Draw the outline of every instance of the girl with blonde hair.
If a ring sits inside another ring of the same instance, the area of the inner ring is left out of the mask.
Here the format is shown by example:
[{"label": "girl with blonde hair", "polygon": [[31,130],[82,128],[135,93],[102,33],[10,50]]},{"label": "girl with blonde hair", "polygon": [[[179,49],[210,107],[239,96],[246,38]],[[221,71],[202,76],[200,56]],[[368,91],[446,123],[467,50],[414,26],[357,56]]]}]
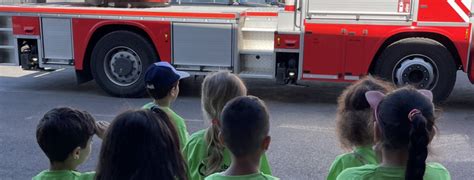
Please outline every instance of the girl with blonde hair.
[{"label": "girl with blonde hair", "polygon": [[[235,75],[228,72],[219,72],[207,75],[202,84],[201,104],[204,117],[206,122],[210,122],[210,126],[191,135],[189,140],[183,150],[183,154],[188,164],[188,174],[190,180],[202,180],[213,173],[225,171],[229,166],[231,162],[231,155],[229,151],[219,140],[220,127],[219,118],[224,107],[227,102],[236,97],[247,95],[247,88],[241,79]],[[261,159],[260,170],[266,174],[271,175],[271,170],[266,155],[264,154]]]}]

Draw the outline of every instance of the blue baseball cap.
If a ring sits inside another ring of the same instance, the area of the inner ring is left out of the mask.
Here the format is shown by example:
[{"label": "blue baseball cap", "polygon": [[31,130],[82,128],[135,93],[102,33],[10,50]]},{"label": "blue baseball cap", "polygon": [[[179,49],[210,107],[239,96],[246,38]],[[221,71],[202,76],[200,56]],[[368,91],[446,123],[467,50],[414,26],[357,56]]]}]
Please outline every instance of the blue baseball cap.
[{"label": "blue baseball cap", "polygon": [[181,71],[177,71],[172,65],[167,62],[158,62],[149,66],[145,74],[145,78],[146,88],[149,89],[165,88],[169,88],[179,80],[185,78],[189,77],[190,75],[189,73]]}]

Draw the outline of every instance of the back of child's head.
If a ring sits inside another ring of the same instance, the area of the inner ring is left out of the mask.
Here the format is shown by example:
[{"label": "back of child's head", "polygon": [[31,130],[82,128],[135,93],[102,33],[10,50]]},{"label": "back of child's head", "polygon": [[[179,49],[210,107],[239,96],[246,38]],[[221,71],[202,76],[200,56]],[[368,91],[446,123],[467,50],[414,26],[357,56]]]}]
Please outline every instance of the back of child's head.
[{"label": "back of child's head", "polygon": [[230,100],[238,96],[242,96],[247,94],[247,90],[245,85],[241,79],[235,75],[229,72],[223,71],[222,72],[218,72],[208,75],[204,80],[202,84],[202,92],[201,101],[205,117],[209,120],[218,119],[221,112],[225,104]]},{"label": "back of child's head", "polygon": [[212,122],[212,125],[207,130],[205,139],[208,144],[208,152],[205,160],[206,166],[205,174],[209,175],[220,170],[220,167],[223,160],[223,155],[222,155],[224,147],[218,138],[219,130],[218,120],[221,112],[227,102],[235,97],[242,96],[247,94],[247,88],[241,79],[232,73],[226,72],[217,72],[206,76],[202,84],[202,92],[201,101],[203,114],[206,119]]},{"label": "back of child's head", "polygon": [[225,145],[232,153],[236,157],[242,157],[256,155],[260,155],[258,151],[262,149],[262,143],[264,139],[268,137],[269,129],[269,113],[263,101],[256,97],[250,96],[241,96],[243,97],[238,97],[228,102],[223,110],[221,117],[221,133]]},{"label": "back of child's head", "polygon": [[146,88],[146,90],[149,96],[150,96],[154,99],[162,99],[168,96],[168,95],[172,89],[177,87],[179,82],[177,80],[175,83],[168,87],[153,88]]},{"label": "back of child's head", "polygon": [[428,153],[428,146],[435,134],[435,110],[432,101],[432,92],[425,90],[418,90],[406,87],[397,90],[385,96],[376,92],[370,92],[367,94],[368,98],[376,112],[375,114],[381,136],[381,144],[384,149],[393,150],[408,149],[409,156],[406,169],[406,179],[422,179],[425,171],[426,163],[425,163]]},{"label": "back of child's head", "polygon": [[341,144],[345,149],[350,149],[354,147],[372,145],[373,143],[373,114],[369,104],[366,99],[365,93],[369,91],[379,91],[383,93],[386,93],[394,89],[392,84],[370,76],[368,76],[354,83],[345,89],[338,99],[338,111],[336,120],[338,137]]},{"label": "back of child's head", "polygon": [[109,128],[103,141],[98,165],[96,179],[99,180],[140,179],[187,179],[186,174],[186,166],[183,158],[180,152],[177,131],[165,112],[157,108],[153,110],[133,110],[125,112],[119,115],[114,119]]},{"label": "back of child's head", "polygon": [[67,107],[61,107],[59,108],[55,108],[47,112],[40,121],[37,127],[36,134],[37,141],[40,147],[52,163],[53,162],[62,162],[66,160],[73,151],[78,147],[85,149],[89,141],[95,133],[95,121],[91,115],[87,112],[74,109]]}]

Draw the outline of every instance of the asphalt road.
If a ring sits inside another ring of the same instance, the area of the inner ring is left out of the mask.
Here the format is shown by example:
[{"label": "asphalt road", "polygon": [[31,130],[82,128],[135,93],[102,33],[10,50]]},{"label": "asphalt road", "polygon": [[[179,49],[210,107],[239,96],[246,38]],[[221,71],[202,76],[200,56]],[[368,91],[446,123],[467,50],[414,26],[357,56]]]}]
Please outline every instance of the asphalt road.
[{"label": "asphalt road", "polygon": [[[48,168],[48,160],[37,145],[35,137],[35,128],[39,120],[45,112],[52,108],[60,106],[69,106],[89,111],[99,120],[111,121],[118,113],[131,108],[138,108],[151,100],[146,98],[136,99],[128,99],[111,97],[106,94],[93,82],[80,85],[76,85],[74,72],[70,70],[51,72],[22,71],[19,67],[0,66],[0,180],[13,179],[17,180],[29,179],[40,171]],[[335,156],[343,152],[339,146],[334,133],[334,121],[336,109],[336,99],[347,84],[304,82],[310,87],[279,86],[268,80],[245,80],[249,88],[249,94],[262,98],[267,104],[271,113],[271,129],[272,143],[268,152],[268,156],[275,176],[285,179],[325,179],[328,169]],[[439,133],[432,145],[430,160],[440,162],[446,166],[455,180],[470,179],[474,176],[474,106],[474,86],[469,83],[465,74],[460,72],[458,78],[455,89],[448,101],[440,107],[444,112],[438,122]],[[199,91],[202,78],[186,80],[181,87],[181,93],[178,99],[173,105],[173,109],[185,118],[190,132],[194,132],[207,126],[202,120]],[[94,170],[97,160],[101,143],[99,139],[95,138],[91,158],[84,164],[80,166],[80,170],[85,171]]]}]

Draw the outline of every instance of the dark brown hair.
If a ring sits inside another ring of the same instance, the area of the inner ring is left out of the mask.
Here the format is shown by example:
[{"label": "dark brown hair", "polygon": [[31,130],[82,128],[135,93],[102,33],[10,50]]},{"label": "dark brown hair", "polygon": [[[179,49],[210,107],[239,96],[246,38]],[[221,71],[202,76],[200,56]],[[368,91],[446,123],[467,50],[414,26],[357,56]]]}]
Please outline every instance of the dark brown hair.
[{"label": "dark brown hair", "polygon": [[[410,180],[422,180],[425,172],[426,164],[426,160],[428,153],[428,146],[436,132],[435,119],[435,111],[434,104],[426,97],[413,88],[409,87],[405,87],[388,94],[380,103],[378,106],[378,122],[382,137],[381,138],[382,147],[391,150],[396,150],[408,148],[408,159],[406,168],[405,179]],[[415,109],[419,110],[421,113],[415,114],[411,120],[408,117],[409,113]]]},{"label": "dark brown hair", "polygon": [[88,140],[95,134],[95,121],[91,115],[87,112],[74,109],[67,107],[61,107],[59,108],[55,108],[47,112],[40,121],[37,126],[36,135],[37,141],[39,145],[51,162],[61,162],[65,161],[71,152],[77,147],[86,148]]},{"label": "dark brown hair", "polygon": [[374,90],[386,93],[393,90],[394,88],[392,84],[370,76],[368,76],[347,87],[338,99],[338,107],[336,121],[336,130],[340,142],[343,148],[349,150],[356,146],[364,146],[373,144],[373,114],[369,104],[366,99],[365,94],[366,92]]},{"label": "dark brown hair", "polygon": [[172,85],[168,87],[156,87],[156,89],[154,89],[146,88],[146,90],[149,96],[151,96],[153,99],[158,100],[156,99],[161,99],[165,98],[169,94],[172,89],[177,87],[179,82],[179,80]]},{"label": "dark brown hair", "polygon": [[240,157],[248,155],[255,155],[261,147],[262,141],[268,136],[269,130],[269,113],[263,101],[256,97],[252,96],[242,96],[233,99],[226,104],[221,115],[221,132],[225,144],[235,157]]},{"label": "dark brown hair", "polygon": [[175,127],[169,119],[166,113],[158,108],[154,108],[154,110],[133,110],[122,113],[115,118],[107,132],[102,144],[96,177],[97,180],[131,180],[154,179],[187,179],[185,162],[180,152],[178,135]]}]

